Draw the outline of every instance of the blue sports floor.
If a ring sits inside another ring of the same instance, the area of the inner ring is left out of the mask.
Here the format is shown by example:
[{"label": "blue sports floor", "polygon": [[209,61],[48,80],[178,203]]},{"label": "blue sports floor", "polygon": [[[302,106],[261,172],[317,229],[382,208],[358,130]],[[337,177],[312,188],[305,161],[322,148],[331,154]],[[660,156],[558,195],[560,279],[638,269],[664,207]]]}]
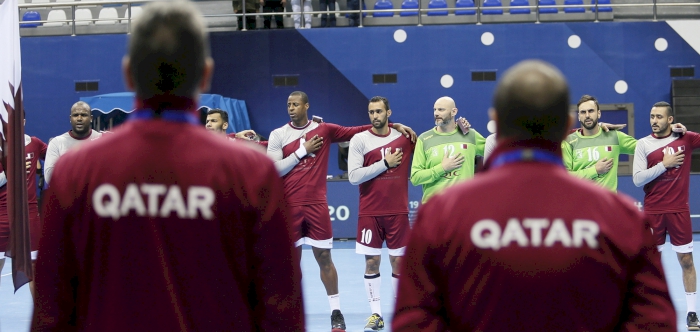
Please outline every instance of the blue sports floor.
[{"label": "blue sports floor", "polygon": [[[339,277],[341,309],[345,317],[348,332],[363,331],[365,319],[371,314],[365,293],[363,277],[364,271],[364,256],[354,253],[354,241],[340,242],[336,241],[332,253]],[[309,248],[304,248],[302,260],[303,284],[307,332],[326,332],[330,330],[330,310],[326,294],[319,277],[319,269]],[[28,286],[22,288],[14,295],[10,273],[10,262],[8,258],[1,273],[0,296],[0,332],[21,332],[28,331],[32,307]],[[678,313],[678,321],[679,331],[686,331],[685,322],[686,310],[685,295],[681,279],[681,270],[675,254],[667,243],[662,254],[662,260],[669,284],[673,302]],[[389,331],[394,302],[391,281],[391,271],[387,250],[384,249],[380,271],[382,278],[381,293],[383,314],[387,324],[384,331]],[[696,234],[694,238],[695,242],[700,242],[700,235]]]}]

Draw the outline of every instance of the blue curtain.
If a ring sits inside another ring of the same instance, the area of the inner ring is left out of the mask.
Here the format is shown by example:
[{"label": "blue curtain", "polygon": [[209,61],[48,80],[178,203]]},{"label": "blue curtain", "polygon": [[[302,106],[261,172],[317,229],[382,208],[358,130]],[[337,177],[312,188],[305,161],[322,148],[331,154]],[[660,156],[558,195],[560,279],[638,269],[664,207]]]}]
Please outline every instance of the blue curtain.
[{"label": "blue curtain", "polygon": [[[215,94],[200,94],[200,108],[204,107],[208,109],[215,108],[219,108],[227,112],[229,116],[229,122],[228,133],[242,131],[240,130],[251,129],[250,125],[250,121],[245,101],[230,98]],[[81,97],[80,100],[89,104],[93,112],[100,112],[104,114],[109,114],[114,111],[120,111],[124,113],[131,113],[134,109],[134,94],[131,92],[122,92],[86,97]]]}]

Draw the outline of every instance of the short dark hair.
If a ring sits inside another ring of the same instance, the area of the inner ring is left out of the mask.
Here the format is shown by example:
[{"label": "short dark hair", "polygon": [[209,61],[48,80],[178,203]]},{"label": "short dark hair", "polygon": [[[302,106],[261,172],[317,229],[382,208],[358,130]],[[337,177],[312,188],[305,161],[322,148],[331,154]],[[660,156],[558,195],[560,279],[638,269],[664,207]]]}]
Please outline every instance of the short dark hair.
[{"label": "short dark hair", "polygon": [[182,97],[193,97],[201,81],[209,54],[209,43],[203,20],[199,11],[194,5],[187,1],[169,1],[167,2],[153,2],[146,5],[142,13],[133,23],[131,36],[128,46],[128,54],[130,65],[130,74],[134,80],[135,90],[138,97],[146,99],[157,95],[166,94]]},{"label": "short dark hair", "polygon": [[387,98],[379,96],[374,96],[376,97],[372,97],[369,101],[370,103],[383,102],[384,106],[385,106],[385,110],[390,110],[389,102]]},{"label": "short dark hair", "polygon": [[294,91],[288,96],[300,96],[301,99],[304,104],[308,103],[308,98],[307,94],[301,91]]},{"label": "short dark hair", "polygon": [[582,104],[589,101],[593,101],[594,102],[596,106],[596,110],[600,110],[599,104],[597,99],[593,96],[584,94],[579,100],[577,104],[577,108]]},{"label": "short dark hair", "polygon": [[207,113],[207,115],[218,114],[222,117],[221,118],[224,123],[228,123],[229,122],[228,113],[225,111],[221,109],[216,108],[214,109],[210,109]]},{"label": "short dark hair", "polygon": [[568,130],[569,108],[569,91],[567,82],[559,70],[550,64],[539,60],[527,60],[519,63],[507,70],[497,85],[493,100],[494,107],[497,117],[497,132],[499,136],[517,140],[537,138],[558,142],[562,140]]},{"label": "short dark hair", "polygon": [[670,116],[674,116],[674,112],[673,109],[669,103],[664,101],[658,101],[660,102],[656,102],[653,106],[653,108],[660,107],[665,107],[667,112],[667,115]]}]

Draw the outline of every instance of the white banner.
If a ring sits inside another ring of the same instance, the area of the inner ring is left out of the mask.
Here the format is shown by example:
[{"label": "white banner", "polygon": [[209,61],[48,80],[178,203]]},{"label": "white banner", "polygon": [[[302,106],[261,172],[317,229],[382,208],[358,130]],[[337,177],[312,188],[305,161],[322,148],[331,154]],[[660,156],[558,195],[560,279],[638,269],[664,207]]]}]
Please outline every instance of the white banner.
[{"label": "white banner", "polygon": [[[14,86],[14,92],[17,93],[21,80],[21,61],[18,8],[18,4],[17,0],[6,0],[0,6],[0,100],[2,100],[2,104],[0,104],[0,115],[5,123],[8,121],[8,115],[6,107],[15,108],[14,98],[10,85]],[[0,133],[4,136],[2,132],[2,126],[0,126]]]}]

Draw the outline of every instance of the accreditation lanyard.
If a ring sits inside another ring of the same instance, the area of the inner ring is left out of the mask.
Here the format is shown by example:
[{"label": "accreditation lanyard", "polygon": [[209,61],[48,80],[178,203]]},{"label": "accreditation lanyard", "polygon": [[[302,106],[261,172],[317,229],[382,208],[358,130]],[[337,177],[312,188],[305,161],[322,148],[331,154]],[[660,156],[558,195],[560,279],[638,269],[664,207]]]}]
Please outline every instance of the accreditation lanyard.
[{"label": "accreditation lanyard", "polygon": [[158,113],[152,110],[148,109],[140,109],[133,112],[129,117],[129,121],[148,120],[158,118],[167,121],[185,123],[187,123],[195,125],[199,125],[200,123],[199,119],[193,114],[189,111],[177,110],[165,110]]},{"label": "accreditation lanyard", "polygon": [[526,149],[520,149],[501,154],[496,157],[491,164],[490,168],[496,168],[508,164],[519,162],[540,162],[563,166],[563,162],[561,157],[552,153],[537,149],[528,148]]}]

